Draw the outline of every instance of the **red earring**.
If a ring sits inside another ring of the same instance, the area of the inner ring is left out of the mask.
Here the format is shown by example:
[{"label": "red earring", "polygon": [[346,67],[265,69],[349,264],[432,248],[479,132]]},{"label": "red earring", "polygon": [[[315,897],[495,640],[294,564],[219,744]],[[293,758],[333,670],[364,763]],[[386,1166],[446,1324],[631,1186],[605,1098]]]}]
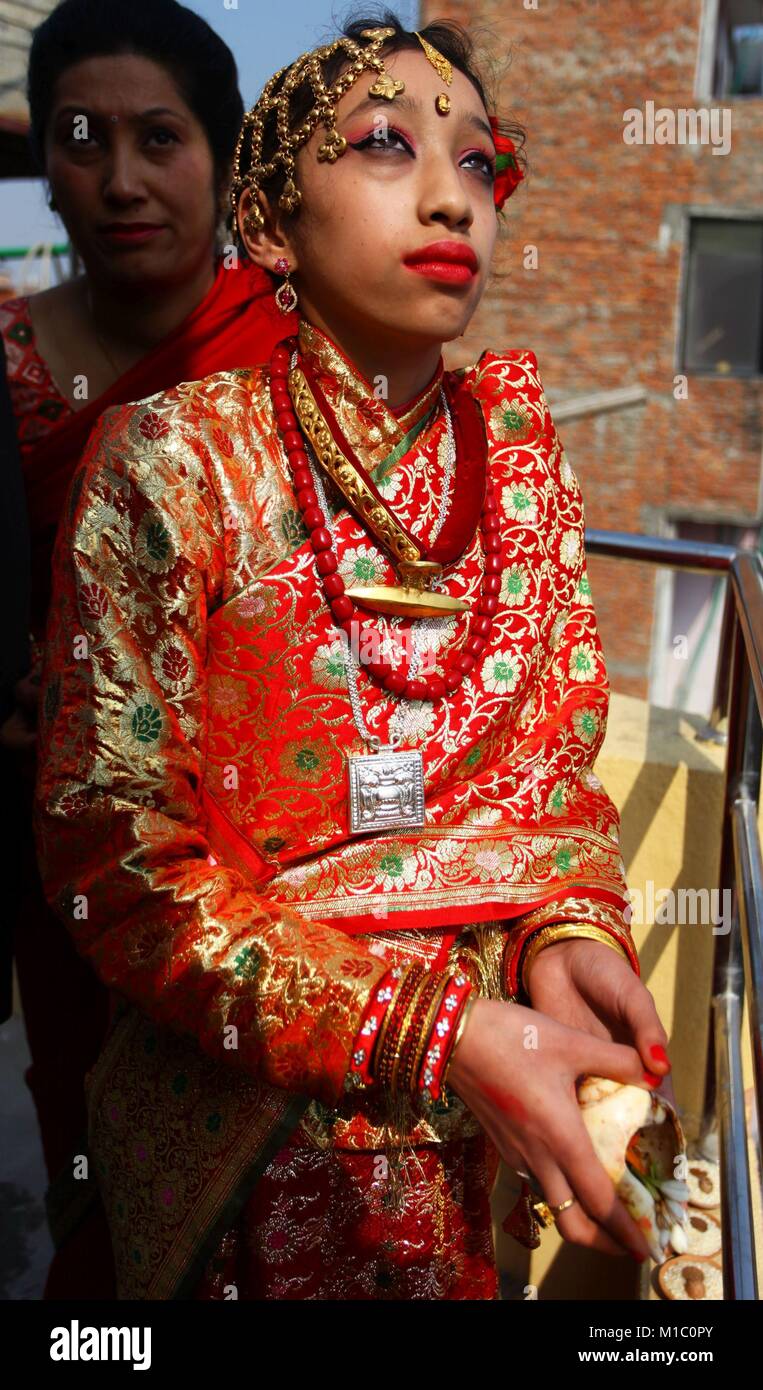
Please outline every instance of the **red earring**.
[{"label": "red earring", "polygon": [[275,300],[280,310],[285,314],[289,314],[295,310],[298,302],[295,290],[289,279],[290,269],[288,260],[284,257],[277,259],[275,267],[276,273],[286,276],[285,283],[278,288],[275,294]]}]

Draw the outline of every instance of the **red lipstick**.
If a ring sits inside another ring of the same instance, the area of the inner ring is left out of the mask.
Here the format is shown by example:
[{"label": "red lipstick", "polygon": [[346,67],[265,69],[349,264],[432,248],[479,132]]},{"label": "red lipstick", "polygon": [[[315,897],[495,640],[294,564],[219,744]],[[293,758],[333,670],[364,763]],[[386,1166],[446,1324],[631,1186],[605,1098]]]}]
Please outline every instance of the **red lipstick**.
[{"label": "red lipstick", "polygon": [[479,261],[473,249],[465,243],[453,241],[438,241],[416,250],[403,257],[403,263],[415,272],[446,283],[468,283],[478,271]]}]

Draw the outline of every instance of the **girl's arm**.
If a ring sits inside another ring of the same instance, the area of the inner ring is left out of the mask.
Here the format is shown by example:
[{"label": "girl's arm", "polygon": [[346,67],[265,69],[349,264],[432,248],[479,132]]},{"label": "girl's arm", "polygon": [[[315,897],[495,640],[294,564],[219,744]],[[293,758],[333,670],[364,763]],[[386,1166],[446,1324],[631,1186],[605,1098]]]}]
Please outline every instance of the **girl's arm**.
[{"label": "girl's arm", "polygon": [[163,420],[141,404],[111,408],[100,418],[71,489],[54,556],[54,586],[42,680],[39,763],[35,818],[44,891],[101,979],[161,1025],[191,1036],[214,1059],[262,1076],[268,1083],[335,1103],[344,1089],[355,1035],[374,986],[390,967],[358,941],[322,923],[313,923],[257,894],[239,872],[223,863],[211,864],[199,800],[204,770],[206,717],[205,638],[207,614],[221,590],[224,571],[224,528],[214,487],[185,435],[192,411],[162,434]]}]

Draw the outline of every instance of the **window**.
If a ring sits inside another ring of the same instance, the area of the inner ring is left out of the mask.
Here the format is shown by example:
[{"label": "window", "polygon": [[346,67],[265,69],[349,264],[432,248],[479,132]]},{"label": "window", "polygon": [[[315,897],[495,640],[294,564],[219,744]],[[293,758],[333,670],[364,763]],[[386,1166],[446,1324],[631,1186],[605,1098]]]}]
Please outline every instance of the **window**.
[{"label": "window", "polygon": [[745,377],[763,375],[763,220],[701,217],[690,217],[688,223],[688,260],[686,269],[682,321],[681,369],[688,372]]},{"label": "window", "polygon": [[[712,712],[717,676],[725,587],[730,580],[711,573],[696,573],[688,570],[666,569],[658,575],[657,618],[653,641],[649,696],[651,704],[687,711],[709,718]],[[677,519],[669,526],[672,534],[681,539],[725,544],[758,551],[761,542],[759,528],[738,526],[731,523]]]},{"label": "window", "polygon": [[713,94],[718,97],[729,96],[763,96],[763,0],[720,0],[715,55]]}]

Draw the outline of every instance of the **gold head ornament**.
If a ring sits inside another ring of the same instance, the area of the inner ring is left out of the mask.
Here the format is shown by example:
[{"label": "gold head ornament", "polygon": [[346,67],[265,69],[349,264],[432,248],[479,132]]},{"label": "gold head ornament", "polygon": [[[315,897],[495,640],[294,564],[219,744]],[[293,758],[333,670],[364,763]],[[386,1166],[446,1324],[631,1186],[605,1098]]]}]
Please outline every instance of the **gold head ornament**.
[{"label": "gold head ornament", "polygon": [[[405,90],[405,82],[391,78],[379,53],[385,41],[397,33],[391,27],[376,27],[362,30],[361,37],[369,41],[365,47],[345,36],[301,55],[295,62],[279,70],[269,79],[256,103],[245,116],[236,146],[230,196],[235,218],[241,193],[249,187],[252,197],[251,209],[244,220],[245,229],[251,233],[264,229],[264,218],[257,196],[264,183],[282,167],[286,182],[277,205],[286,213],[293,213],[300,206],[301,194],[296,182],[296,155],[321,122],[327,133],[317,152],[318,161],[333,163],[347,151],[347,141],[336,129],[336,106],[341,97],[353,86],[365,70],[375,70],[376,76],[367,94],[390,101]],[[292,129],[290,104],[294,96],[308,82],[312,88],[314,103],[302,122]],[[452,82],[452,64],[419,34],[415,32],[427,57],[447,85]],[[332,85],[327,87],[321,65],[341,49],[351,65]],[[275,111],[278,146],[270,161],[263,162],[263,140],[266,121],[271,111]],[[251,139],[250,163],[246,174],[241,173],[242,154],[248,134]],[[443,94],[438,100],[438,111],[449,109],[449,99]]]},{"label": "gold head ornament", "polygon": [[417,31],[414,31],[429,61],[435,69],[442,80],[449,86],[452,82],[452,64]]},{"label": "gold head ornament", "polygon": [[[235,217],[241,192],[248,187],[252,195],[252,208],[245,220],[246,230],[257,231],[265,226],[257,195],[264,182],[282,168],[287,178],[277,206],[291,214],[300,206],[301,194],[296,184],[296,154],[322,122],[327,134],[317,153],[318,160],[333,163],[347,151],[347,141],[336,129],[336,106],[341,97],[353,86],[365,70],[375,70],[376,78],[368,90],[368,95],[390,100],[405,90],[404,82],[393,79],[386,71],[380,54],[381,46],[397,32],[388,26],[362,30],[361,37],[369,41],[365,47],[345,36],[306,53],[270,78],[253,108],[245,115],[235,151],[231,197]],[[307,83],[312,87],[314,103],[304,120],[293,129],[290,115],[290,104],[295,93]],[[330,87],[326,85],[321,64],[341,49],[351,65]],[[265,120],[273,109],[276,114],[277,148],[271,160],[263,163],[262,149]],[[244,143],[251,132],[251,158],[247,174],[241,174],[241,159]]]}]

